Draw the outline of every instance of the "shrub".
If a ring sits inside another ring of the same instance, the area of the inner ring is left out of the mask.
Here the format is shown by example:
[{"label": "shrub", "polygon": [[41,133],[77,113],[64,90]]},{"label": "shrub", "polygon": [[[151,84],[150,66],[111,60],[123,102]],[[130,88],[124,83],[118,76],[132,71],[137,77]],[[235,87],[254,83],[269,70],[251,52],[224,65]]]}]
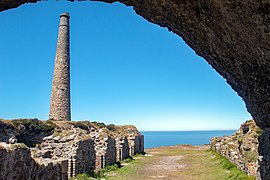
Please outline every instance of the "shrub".
[{"label": "shrub", "polygon": [[110,124],[106,126],[108,130],[112,131],[116,131],[115,125],[114,124]]},{"label": "shrub", "polygon": [[92,124],[100,128],[103,128],[107,126],[103,123],[98,122],[94,121],[90,123],[92,123]]},{"label": "shrub", "polygon": [[113,171],[118,169],[122,167],[120,162],[115,162],[117,163],[107,166],[104,168],[95,173],[94,173],[93,177],[97,178],[97,179],[106,177],[105,174],[107,172]]},{"label": "shrub", "polygon": [[80,128],[81,129],[88,130],[90,125],[89,122],[90,121],[77,121],[79,122],[75,122],[71,123],[73,124],[75,128]]},{"label": "shrub", "polygon": [[123,161],[123,162],[128,163],[134,160],[132,157],[128,157],[129,158],[125,158]]},{"label": "shrub", "polygon": [[38,132],[49,132],[53,130],[56,126],[55,124],[50,121],[49,122],[43,121],[45,122],[40,121],[37,119],[16,119],[11,121],[13,125],[17,128],[21,125],[23,125],[26,129],[27,131]]}]

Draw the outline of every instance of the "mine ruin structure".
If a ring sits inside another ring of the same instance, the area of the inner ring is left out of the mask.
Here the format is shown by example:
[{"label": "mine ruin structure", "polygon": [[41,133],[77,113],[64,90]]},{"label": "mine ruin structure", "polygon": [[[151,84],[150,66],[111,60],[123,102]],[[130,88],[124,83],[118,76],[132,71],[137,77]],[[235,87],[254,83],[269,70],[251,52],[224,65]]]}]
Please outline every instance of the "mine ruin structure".
[{"label": "mine ruin structure", "polygon": [[117,126],[113,125],[107,126],[102,123],[92,123],[88,121],[75,122],[69,121],[42,121],[35,119],[22,119],[9,121],[0,119],[0,160],[1,164],[0,169],[0,180],[5,179],[18,179],[59,180],[66,180],[79,174],[84,173],[90,174],[117,162],[140,153],[144,153],[144,136],[139,132],[135,126],[128,125],[124,126]]},{"label": "mine ruin structure", "polygon": [[54,68],[54,74],[53,78],[51,98],[50,107],[49,119],[59,121],[71,121],[70,98],[70,46],[69,19],[70,17],[68,13],[64,13],[60,15],[60,21],[58,33],[58,37],[56,54]]},{"label": "mine ruin structure", "polygon": [[[185,0],[181,1],[173,0],[144,0],[139,1],[131,0],[98,0],[107,3],[119,2],[128,6],[132,6],[136,13],[151,22],[166,28],[181,37],[197,54],[205,59],[227,82],[238,94],[244,101],[248,110],[254,119],[256,123],[262,130],[261,136],[260,134],[258,151],[259,155],[259,170],[257,176],[258,179],[270,179],[270,67],[269,63],[270,55],[270,0],[239,0],[235,1],[213,0],[206,1],[204,0],[191,1]],[[8,0],[0,2],[0,11],[2,11],[20,6],[22,4],[30,2],[36,2],[39,0],[21,0],[13,1]]]}]

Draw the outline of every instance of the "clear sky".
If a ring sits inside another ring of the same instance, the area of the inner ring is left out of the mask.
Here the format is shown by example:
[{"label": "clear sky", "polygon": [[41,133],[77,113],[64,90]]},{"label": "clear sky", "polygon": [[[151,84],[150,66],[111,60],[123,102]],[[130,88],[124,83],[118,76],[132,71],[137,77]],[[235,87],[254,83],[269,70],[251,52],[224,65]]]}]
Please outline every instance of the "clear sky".
[{"label": "clear sky", "polygon": [[165,29],[150,23],[134,13],[133,9],[120,4],[109,5],[104,3],[90,2],[71,3],[67,2],[40,2],[34,5],[30,4],[24,5],[16,9],[0,12],[0,117],[5,119],[20,118],[31,118],[48,119],[49,108],[54,59],[55,55],[59,15],[64,12],[69,12],[71,17],[71,92],[72,120],[95,120],[110,124],[134,124],[141,130],[195,130],[238,129],[241,123],[252,117],[246,110],[245,105],[241,98],[237,95],[220,75],[203,59],[195,54],[193,50],[186,45],[181,38]]}]

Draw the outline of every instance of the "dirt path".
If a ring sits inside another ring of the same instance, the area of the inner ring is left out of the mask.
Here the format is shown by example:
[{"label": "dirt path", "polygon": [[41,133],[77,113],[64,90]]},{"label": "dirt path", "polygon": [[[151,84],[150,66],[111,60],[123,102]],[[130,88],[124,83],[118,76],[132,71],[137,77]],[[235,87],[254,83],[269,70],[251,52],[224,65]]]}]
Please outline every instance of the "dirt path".
[{"label": "dirt path", "polygon": [[[146,171],[151,172],[149,171],[155,172],[153,173],[157,175],[151,176],[148,177],[156,179],[162,178],[162,179],[167,177],[171,172],[177,171],[181,170],[179,169],[184,167],[184,165],[179,163],[178,164],[178,160],[182,159],[184,157],[182,156],[168,156],[166,157],[162,157],[161,160],[158,161],[153,164],[149,164],[146,169]],[[151,174],[153,174],[152,172]]]},{"label": "dirt path", "polygon": [[116,171],[111,172],[106,174],[109,180],[150,180],[154,179],[171,180],[212,180],[235,179],[249,179],[240,172],[241,178],[232,171],[221,168],[221,160],[216,158],[211,152],[205,150],[209,149],[209,145],[202,146],[178,145],[180,146],[171,146],[155,148],[146,150],[147,155],[135,157],[135,160],[127,164],[122,168]]},{"label": "dirt path", "polygon": [[[149,176],[145,179],[168,179],[173,178],[172,175],[182,170],[186,165],[181,160],[187,156],[185,155],[169,155],[163,156],[163,151],[156,152],[155,149],[149,149],[148,151],[147,149],[148,156],[155,156],[160,157],[155,159],[158,161],[153,161],[153,163],[149,163],[146,168],[146,170],[149,174]],[[168,148],[168,150],[178,148],[184,150],[204,150],[209,149],[209,146],[195,146],[184,145],[180,146],[175,146],[161,147],[161,149]]]}]

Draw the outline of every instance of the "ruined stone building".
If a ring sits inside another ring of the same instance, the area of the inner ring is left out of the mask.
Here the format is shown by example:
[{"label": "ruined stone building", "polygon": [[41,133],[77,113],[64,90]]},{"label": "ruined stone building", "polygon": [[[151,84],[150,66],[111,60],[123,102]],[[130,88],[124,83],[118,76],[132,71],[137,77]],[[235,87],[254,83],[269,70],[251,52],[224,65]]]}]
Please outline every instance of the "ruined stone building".
[{"label": "ruined stone building", "polygon": [[143,136],[134,126],[113,126],[113,129],[107,126],[100,126],[94,123],[87,121],[80,122],[62,121],[40,121],[36,119],[20,119],[10,121],[0,120],[0,179],[28,179],[45,180],[49,179],[54,180],[65,180],[69,177],[73,177],[81,173],[91,173],[112,164],[139,153],[143,153],[143,149],[144,145]]}]

